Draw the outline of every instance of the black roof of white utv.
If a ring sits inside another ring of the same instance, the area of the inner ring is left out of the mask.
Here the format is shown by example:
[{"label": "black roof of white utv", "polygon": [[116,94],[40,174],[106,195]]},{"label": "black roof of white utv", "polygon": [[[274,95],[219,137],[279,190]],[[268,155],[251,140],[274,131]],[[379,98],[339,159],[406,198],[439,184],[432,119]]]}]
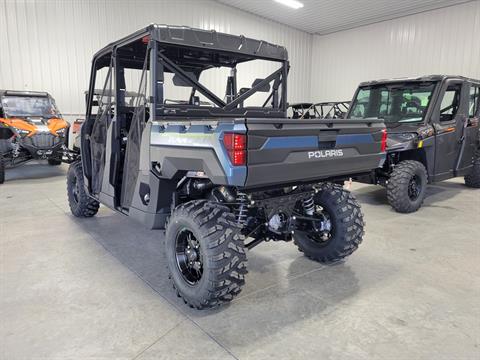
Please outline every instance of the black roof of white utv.
[{"label": "black roof of white utv", "polygon": [[480,80],[478,80],[461,76],[447,75],[427,75],[419,77],[409,77],[399,78],[383,79],[363,82],[359,85],[360,87],[365,86],[370,86],[374,85],[383,84],[411,82],[416,82],[441,81],[451,79],[458,79],[458,80],[471,82],[476,84],[480,84]]},{"label": "black roof of white utv", "polygon": [[228,52],[232,53],[241,54],[257,58],[280,61],[284,61],[288,60],[288,53],[285,47],[272,44],[262,40],[257,40],[245,37],[218,32],[214,30],[207,30],[192,28],[184,26],[176,26],[157,24],[152,24],[132,34],[109,44],[95,54],[95,58],[110,52],[116,47],[124,45],[148,36],[157,41],[166,44]]}]

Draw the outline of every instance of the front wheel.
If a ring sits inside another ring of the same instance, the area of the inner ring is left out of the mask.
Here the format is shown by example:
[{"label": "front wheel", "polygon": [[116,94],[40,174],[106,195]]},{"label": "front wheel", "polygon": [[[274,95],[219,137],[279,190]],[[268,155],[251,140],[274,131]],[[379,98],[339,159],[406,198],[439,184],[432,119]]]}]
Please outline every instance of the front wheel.
[{"label": "front wheel", "polygon": [[336,262],[350,255],[357,249],[363,238],[365,225],[360,206],[352,194],[340,185],[334,184],[324,184],[321,189],[313,198],[313,202],[314,206],[309,210],[303,207],[304,216],[299,216],[297,220],[297,228],[294,233],[293,238],[295,243],[300,251],[313,260],[323,263],[331,263]]},{"label": "front wheel", "polygon": [[180,205],[174,209],[166,227],[165,244],[166,256],[171,280],[178,296],[182,298],[187,305],[199,309],[214,307],[230,301],[239,293],[245,282],[244,277],[247,272],[246,265],[246,255],[244,245],[244,237],[241,233],[241,229],[237,224],[233,215],[228,208],[219,204],[202,200],[195,200]]},{"label": "front wheel", "polygon": [[69,166],[67,177],[67,192],[69,205],[73,215],[77,217],[93,217],[98,212],[99,206],[99,202],[91,198],[87,193],[84,186],[83,171],[81,161],[76,161]]},{"label": "front wheel", "polygon": [[391,174],[387,184],[387,198],[389,203],[397,212],[404,213],[411,213],[417,211],[421,206],[425,198],[427,182],[428,181],[426,168],[422,163],[412,160],[404,160],[397,164]]}]

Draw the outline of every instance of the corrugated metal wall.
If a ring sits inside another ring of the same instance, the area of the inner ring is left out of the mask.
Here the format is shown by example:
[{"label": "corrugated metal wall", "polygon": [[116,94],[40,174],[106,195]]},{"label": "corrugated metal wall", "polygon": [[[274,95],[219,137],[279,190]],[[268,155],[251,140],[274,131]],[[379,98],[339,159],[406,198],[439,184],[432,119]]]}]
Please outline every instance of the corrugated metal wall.
[{"label": "corrugated metal wall", "polygon": [[350,100],[358,83],[362,81],[394,77],[416,76],[428,74],[457,74],[480,79],[480,0],[464,4],[440,9],[332,34],[324,36],[314,36],[312,55],[312,82],[311,93],[312,101]]},{"label": "corrugated metal wall", "polygon": [[190,26],[258,38],[287,47],[292,65],[289,80],[289,101],[299,101],[310,97],[311,51],[312,35],[288,27],[209,0],[184,1],[150,0],[106,0],[102,1],[76,0],[67,1],[41,0],[0,0],[0,88],[38,90],[48,91],[55,97],[62,112],[83,114],[84,110],[84,92],[88,86],[89,72],[92,55],[104,45],[151,23],[158,23]]},{"label": "corrugated metal wall", "polygon": [[186,1],[112,0],[95,1],[65,0],[0,0],[0,88],[46,90],[55,97],[62,112],[83,114],[84,110],[84,91],[87,87],[91,57],[93,53],[111,41],[153,22],[190,26],[259,38],[288,47],[291,63],[289,82],[289,102],[311,100],[316,101],[350,99],[359,81],[391,77],[412,76],[434,73],[460,74],[480,79],[480,0],[323,36],[314,36],[209,0]]}]

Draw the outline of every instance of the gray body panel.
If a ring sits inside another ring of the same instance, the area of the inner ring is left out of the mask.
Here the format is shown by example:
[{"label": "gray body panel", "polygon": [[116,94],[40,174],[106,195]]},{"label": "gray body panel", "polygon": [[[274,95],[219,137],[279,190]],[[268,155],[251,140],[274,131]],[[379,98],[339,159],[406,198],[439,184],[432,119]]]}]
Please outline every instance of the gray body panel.
[{"label": "gray body panel", "polygon": [[[278,186],[294,183],[312,182],[368,172],[383,165],[384,155],[380,152],[382,131],[384,127],[382,122],[358,121],[329,121],[318,119],[307,121],[299,121],[287,119],[237,119],[229,120],[190,122],[155,121],[152,125],[150,139],[150,161],[159,164],[161,178],[168,179],[180,178],[186,171],[202,171],[214,184],[250,188]],[[247,166],[232,166],[222,142],[224,132],[246,133],[248,146]]]}]

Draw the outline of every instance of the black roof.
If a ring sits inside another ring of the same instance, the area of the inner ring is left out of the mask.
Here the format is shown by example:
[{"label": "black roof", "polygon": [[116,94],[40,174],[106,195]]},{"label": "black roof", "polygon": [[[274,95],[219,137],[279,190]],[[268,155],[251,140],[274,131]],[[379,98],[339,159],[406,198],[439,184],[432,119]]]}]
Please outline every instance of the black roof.
[{"label": "black roof", "polygon": [[480,80],[478,80],[461,76],[449,75],[426,75],[419,77],[412,77],[384,79],[364,82],[360,83],[360,87],[364,86],[379,85],[377,84],[396,83],[413,82],[417,81],[420,82],[437,81],[441,81],[451,79],[457,79],[463,81],[471,82],[476,84],[480,84]]},{"label": "black roof", "polygon": [[95,54],[95,58],[110,52],[116,47],[125,45],[142,39],[147,36],[164,44],[189,47],[227,52],[237,54],[243,54],[249,58],[260,58],[269,60],[282,61],[288,60],[288,54],[286,49],[282,46],[276,45],[260,40],[218,32],[214,30],[209,30],[197,29],[184,26],[176,26],[156,24],[152,24],[132,34],[109,44]]},{"label": "black roof", "polygon": [[5,90],[1,90],[0,88],[0,96],[10,95],[11,96],[30,96],[43,97],[47,97],[50,95],[46,92],[33,91]]}]

